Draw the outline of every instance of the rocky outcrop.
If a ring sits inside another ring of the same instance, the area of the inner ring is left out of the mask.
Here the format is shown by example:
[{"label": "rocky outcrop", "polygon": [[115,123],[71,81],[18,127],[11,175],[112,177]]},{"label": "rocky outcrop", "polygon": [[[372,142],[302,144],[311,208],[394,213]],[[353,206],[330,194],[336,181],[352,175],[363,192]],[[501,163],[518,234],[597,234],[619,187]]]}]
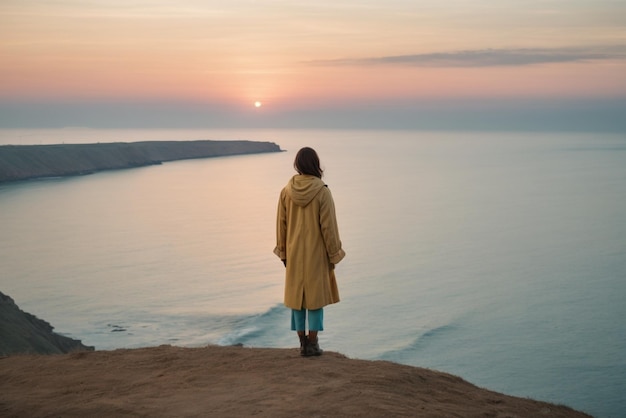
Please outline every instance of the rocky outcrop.
[{"label": "rocky outcrop", "polygon": [[46,177],[55,177],[88,174],[103,170],[120,169],[158,164],[169,161],[235,155],[274,152],[281,151],[280,147],[273,142],[200,140],[198,141],[154,141],[127,143],[67,144],[47,145],[8,145],[0,146],[0,182],[4,182]]},{"label": "rocky outcrop", "polygon": [[84,346],[81,341],[72,339],[55,333],[52,326],[47,322],[29,313],[22,311],[15,303],[12,298],[0,292],[0,356],[4,356],[21,353],[38,354],[57,354],[88,350],[94,350],[94,347]]}]

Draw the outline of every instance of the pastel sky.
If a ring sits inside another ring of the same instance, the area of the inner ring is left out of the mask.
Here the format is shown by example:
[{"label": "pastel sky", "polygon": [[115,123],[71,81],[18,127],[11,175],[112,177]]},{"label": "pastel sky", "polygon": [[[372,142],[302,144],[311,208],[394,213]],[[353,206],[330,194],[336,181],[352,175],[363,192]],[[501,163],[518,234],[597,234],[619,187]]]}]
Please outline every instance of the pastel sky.
[{"label": "pastel sky", "polygon": [[550,108],[561,122],[590,112],[596,116],[591,125],[615,124],[617,131],[626,127],[626,65],[626,0],[350,0],[346,1],[226,0],[1,0],[0,5],[0,112],[0,127],[31,126],[206,126],[373,126],[416,125],[436,119],[469,122],[495,110],[510,109],[507,119],[524,110],[543,114]]}]

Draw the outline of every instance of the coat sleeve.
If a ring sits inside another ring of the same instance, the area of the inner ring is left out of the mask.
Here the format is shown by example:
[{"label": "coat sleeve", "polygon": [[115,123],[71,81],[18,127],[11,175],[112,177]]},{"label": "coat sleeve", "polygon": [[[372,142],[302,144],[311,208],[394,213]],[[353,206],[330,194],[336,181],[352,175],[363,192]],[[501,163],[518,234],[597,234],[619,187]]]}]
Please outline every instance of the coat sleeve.
[{"label": "coat sleeve", "polygon": [[324,190],[320,204],[320,226],[330,263],[335,264],[339,263],[345,256],[345,255],[339,235],[338,227],[334,203],[332,196],[328,188],[324,188]]},{"label": "coat sleeve", "polygon": [[286,260],[286,245],[287,225],[287,221],[285,201],[284,197],[285,191],[283,190],[280,195],[278,203],[276,222],[276,246],[273,252],[282,260]]}]

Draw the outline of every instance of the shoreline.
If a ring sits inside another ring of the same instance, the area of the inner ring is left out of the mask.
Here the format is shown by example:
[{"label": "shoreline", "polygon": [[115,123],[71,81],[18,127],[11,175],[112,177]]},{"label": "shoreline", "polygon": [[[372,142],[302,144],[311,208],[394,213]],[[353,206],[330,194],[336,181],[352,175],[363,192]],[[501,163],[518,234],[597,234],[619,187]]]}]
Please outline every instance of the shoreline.
[{"label": "shoreline", "polygon": [[275,152],[282,152],[278,145],[272,142],[237,140],[196,140],[192,141],[151,141],[77,144],[31,145],[0,145],[0,184],[17,181],[55,177],[65,177],[91,174],[101,171],[134,168],[160,164],[170,161]]}]

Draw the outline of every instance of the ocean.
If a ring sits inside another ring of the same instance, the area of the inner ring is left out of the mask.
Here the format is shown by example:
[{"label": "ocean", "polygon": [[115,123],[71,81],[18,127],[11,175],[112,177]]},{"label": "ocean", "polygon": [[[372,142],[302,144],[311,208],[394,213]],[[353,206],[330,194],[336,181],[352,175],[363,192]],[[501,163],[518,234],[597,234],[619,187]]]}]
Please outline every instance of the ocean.
[{"label": "ocean", "polygon": [[335,204],[346,257],[336,268],[342,302],[325,309],[325,331],[319,335],[322,348],[359,359],[384,360],[445,371],[490,390],[567,405],[599,417],[626,417],[626,136],[589,133],[368,131],[344,130],[94,130],[77,128],[52,130],[0,130],[0,144],[124,142],[147,140],[241,139],[277,142],[285,152],[171,162],[161,165],[80,176],[0,184],[0,288],[24,310],[50,322],[56,331],[102,350],[171,344],[192,347],[213,344],[242,344],[253,347],[297,347],[298,339],[289,328],[289,312],[282,304],[284,266],[272,253],[275,243],[275,220],[278,194],[293,173],[292,161],[299,147],[310,146],[318,151]]}]

